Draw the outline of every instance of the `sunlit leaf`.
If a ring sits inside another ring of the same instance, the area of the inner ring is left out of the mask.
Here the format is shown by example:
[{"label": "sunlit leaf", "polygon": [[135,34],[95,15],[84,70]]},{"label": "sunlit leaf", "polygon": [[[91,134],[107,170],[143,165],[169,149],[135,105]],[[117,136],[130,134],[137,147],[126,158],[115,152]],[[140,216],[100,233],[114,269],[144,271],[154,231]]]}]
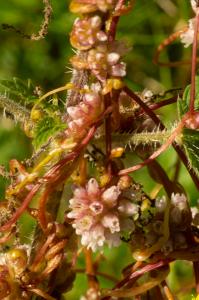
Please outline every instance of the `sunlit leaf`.
[{"label": "sunlit leaf", "polygon": [[193,169],[198,176],[199,174],[199,131],[185,128],[183,131],[183,135],[182,139],[183,145],[185,149],[189,162],[191,168],[193,168]]},{"label": "sunlit leaf", "polygon": [[61,119],[45,116],[42,120],[38,122],[36,127],[35,130],[33,144],[34,145],[36,149],[37,148],[47,142],[49,138],[53,136],[54,134],[63,130],[66,128],[66,124],[63,123],[59,120]]},{"label": "sunlit leaf", "polygon": [[[188,85],[185,89],[182,99],[179,99],[177,103],[178,105],[178,113],[180,118],[187,113],[189,109],[190,99],[190,91],[191,85]],[[199,111],[199,76],[196,76],[195,81],[196,85],[195,102],[195,110]]]},{"label": "sunlit leaf", "polygon": [[34,90],[35,88],[31,81],[32,80],[26,80],[24,81],[18,78],[14,78],[10,80],[0,80],[0,93],[8,95],[12,100],[13,101],[15,101],[24,105],[28,105],[29,104],[34,103],[37,98],[34,94]]}]

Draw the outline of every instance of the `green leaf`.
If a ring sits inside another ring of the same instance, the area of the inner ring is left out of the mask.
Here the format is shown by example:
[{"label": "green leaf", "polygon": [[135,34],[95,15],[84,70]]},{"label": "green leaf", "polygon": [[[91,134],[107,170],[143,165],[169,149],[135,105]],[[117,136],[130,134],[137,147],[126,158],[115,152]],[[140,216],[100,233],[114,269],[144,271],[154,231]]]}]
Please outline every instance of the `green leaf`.
[{"label": "green leaf", "polygon": [[[182,99],[178,99],[177,105],[178,107],[178,114],[180,119],[189,111],[190,99],[190,91],[191,85],[188,85],[185,89]],[[195,110],[198,111],[199,111],[199,76],[196,76],[195,79],[196,88],[195,99]]]},{"label": "green leaf", "polygon": [[53,117],[45,116],[42,120],[37,123],[34,134],[33,144],[36,149],[47,142],[49,138],[53,136],[58,132],[63,130],[66,128],[66,124],[62,123],[60,119]]},{"label": "green leaf", "polygon": [[36,99],[38,99],[34,94],[34,90],[35,88],[31,81],[32,80],[28,80],[24,81],[18,78],[14,78],[10,80],[0,80],[0,93],[5,94],[14,101],[15,101],[24,105],[27,105],[35,102]]},{"label": "green leaf", "polygon": [[185,128],[182,133],[182,139],[183,145],[185,149],[188,159],[190,166],[195,172],[199,177],[199,131],[186,128]]}]

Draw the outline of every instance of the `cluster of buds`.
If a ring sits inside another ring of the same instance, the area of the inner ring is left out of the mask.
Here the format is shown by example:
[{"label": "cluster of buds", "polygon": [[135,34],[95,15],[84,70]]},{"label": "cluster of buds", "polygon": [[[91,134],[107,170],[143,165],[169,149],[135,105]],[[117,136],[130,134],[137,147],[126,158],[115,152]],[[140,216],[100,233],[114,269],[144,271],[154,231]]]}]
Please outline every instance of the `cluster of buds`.
[{"label": "cluster of buds", "polygon": [[126,232],[130,233],[134,231],[135,226],[134,223],[134,219],[138,212],[137,204],[133,203],[134,191],[132,187],[130,187],[123,189],[120,180],[117,185],[113,185],[107,188],[100,188],[98,182],[93,178],[91,178],[84,187],[78,186],[74,187],[73,198],[69,201],[71,210],[67,215],[68,218],[72,219],[72,226],[76,229],[76,234],[81,236],[81,244],[95,251],[102,248],[106,243],[110,247],[119,245],[121,241],[120,237]]},{"label": "cluster of buds", "polygon": [[[172,193],[170,201],[164,196],[161,198],[155,200],[155,206],[152,206],[150,202],[149,205],[144,207],[140,207],[140,213],[138,218],[135,223],[136,228],[132,236],[132,250],[136,252],[136,256],[138,252],[142,259],[142,250],[146,253],[148,249],[159,243],[159,249],[164,255],[169,255],[171,251],[187,248],[188,244],[187,237],[187,230],[190,226],[192,217],[191,214],[186,196],[183,194],[176,194]],[[165,232],[169,233],[163,244],[159,242],[162,237],[167,235]],[[165,225],[166,212],[168,210],[168,223],[169,224]],[[144,228],[141,230],[142,226]],[[140,249],[140,251],[136,250]]]},{"label": "cluster of buds", "polygon": [[82,98],[82,100],[78,105],[74,106],[69,106],[67,109],[68,117],[69,115],[68,122],[68,128],[66,132],[68,136],[72,136],[74,138],[79,138],[83,137],[86,133],[90,125],[96,121],[99,116],[103,111],[103,102],[102,97],[95,89],[85,93]]},{"label": "cluster of buds", "polygon": [[[77,19],[74,24],[70,37],[71,44],[76,50],[87,52],[87,55],[83,56],[78,53],[74,56],[70,60],[72,64],[75,69],[84,69],[88,70],[101,82],[105,83],[108,78],[120,78],[126,76],[126,64],[121,61],[121,57],[127,52],[127,48],[121,43],[115,42],[110,42],[108,39],[108,32],[103,30],[107,27],[101,15],[95,14],[97,15],[89,14],[95,11],[100,10],[103,12],[113,8],[115,4],[115,1],[109,0],[100,0],[85,4],[84,1],[73,0],[71,6],[71,10],[74,12],[80,12],[85,14],[81,19]],[[81,7],[80,11],[77,8]]]},{"label": "cluster of buds", "polygon": [[23,283],[23,274],[27,266],[28,258],[28,252],[27,254],[28,248],[25,246],[19,246],[21,247],[11,249],[5,253],[1,253],[0,258],[0,299],[6,299],[4,300],[15,299],[26,299],[28,298],[23,298],[27,295],[26,294],[25,292],[21,291],[20,287]]},{"label": "cluster of buds", "polygon": [[93,48],[88,51],[87,58],[83,58],[78,55],[72,57],[71,62],[74,67],[78,69],[86,69],[90,70],[95,77],[101,82],[105,82],[108,77],[124,77],[126,74],[126,64],[121,61],[121,57],[129,50],[122,43],[114,42],[109,44],[105,43],[100,44]]},{"label": "cluster of buds", "polygon": [[96,16],[80,19],[76,19],[75,23],[74,24],[73,29],[71,33],[70,38],[71,45],[75,48],[79,50],[87,50],[93,47],[96,43],[100,42],[104,42],[108,39],[106,33],[101,30],[102,25],[102,21],[100,17],[96,15]]}]

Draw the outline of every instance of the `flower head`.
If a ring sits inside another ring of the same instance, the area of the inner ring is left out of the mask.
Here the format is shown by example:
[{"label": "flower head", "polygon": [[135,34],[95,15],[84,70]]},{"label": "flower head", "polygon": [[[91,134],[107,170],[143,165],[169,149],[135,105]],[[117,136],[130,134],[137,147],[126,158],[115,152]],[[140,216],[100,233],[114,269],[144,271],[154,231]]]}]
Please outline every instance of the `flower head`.
[{"label": "flower head", "polygon": [[134,223],[130,216],[132,217],[135,212],[136,214],[135,205],[130,200],[122,198],[122,193],[118,186],[114,185],[106,189],[100,188],[97,182],[93,177],[88,182],[85,187],[75,187],[73,197],[69,202],[69,206],[72,211],[67,214],[68,218],[74,219],[72,226],[76,229],[76,234],[81,235],[81,243],[94,251],[101,248],[106,242],[110,247],[119,245],[121,232],[126,230],[131,232],[134,228]]},{"label": "flower head", "polygon": [[81,138],[85,134],[87,129],[97,118],[103,110],[103,102],[101,96],[95,91],[94,87],[92,91],[86,92],[83,96],[82,100],[78,105],[74,106],[70,106],[67,108],[68,118],[68,126],[67,133],[70,137],[71,135],[75,138]]},{"label": "flower head", "polygon": [[110,43],[103,42],[96,45],[96,46],[88,51],[88,55],[86,59],[76,55],[71,58],[71,62],[74,68],[81,69],[88,69],[95,75],[97,79],[103,82],[107,79],[107,76],[112,77],[122,77],[126,76],[126,64],[120,60],[125,53],[130,49],[123,43],[116,42]]},{"label": "flower head", "polygon": [[191,4],[192,8],[196,14],[196,11],[199,6],[199,1],[197,0],[191,0]]},{"label": "flower head", "polygon": [[77,49],[80,50],[87,50],[91,48],[98,42],[103,42],[107,40],[107,35],[101,30],[102,22],[101,18],[97,15],[96,15],[89,18],[77,19],[74,24],[70,37],[70,41],[72,46]]},{"label": "flower head", "polygon": [[185,48],[189,47],[193,42],[194,36],[194,32],[195,18],[189,20],[189,26],[187,31],[182,33],[180,36],[181,40],[181,41],[184,45]]}]

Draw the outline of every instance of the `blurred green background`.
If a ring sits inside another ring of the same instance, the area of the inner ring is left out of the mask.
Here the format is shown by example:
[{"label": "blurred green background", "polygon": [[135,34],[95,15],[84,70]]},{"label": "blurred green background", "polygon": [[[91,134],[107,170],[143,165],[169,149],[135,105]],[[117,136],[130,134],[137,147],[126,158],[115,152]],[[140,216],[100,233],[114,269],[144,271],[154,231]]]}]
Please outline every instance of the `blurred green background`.
[{"label": "blurred green background", "polygon": [[[190,81],[190,65],[177,68],[159,67],[152,63],[154,52],[158,45],[172,32],[183,27],[192,15],[189,0],[137,0],[134,9],[129,15],[122,17],[119,25],[118,38],[124,38],[132,47],[131,52],[127,55],[128,71],[127,81],[135,91],[141,91],[145,88],[151,89],[155,94],[174,87],[185,87]],[[37,42],[24,39],[13,31],[0,29],[0,79],[9,79],[15,77],[26,79],[30,78],[36,85],[41,86],[43,90],[47,91],[64,84],[69,80],[68,67],[70,67],[68,60],[73,53],[69,43],[69,33],[75,16],[68,12],[68,1],[52,0],[53,14],[49,29],[49,33],[45,39]],[[42,18],[43,2],[38,0],[0,0],[0,23],[5,23],[15,26],[26,34],[31,34],[38,31]],[[31,154],[31,143],[25,136],[19,126],[7,119],[1,117],[0,126],[0,164],[8,165],[10,159],[15,158],[22,160]],[[122,268],[132,260],[128,248],[124,245],[118,249],[106,250],[104,254],[107,258],[101,266],[100,270],[108,269],[108,272],[118,278]],[[191,265],[187,263],[176,263],[172,270],[169,280],[173,289],[178,292],[179,300],[191,299],[190,289],[185,298],[180,293],[180,283],[184,282],[183,287],[190,286],[193,282]],[[161,60],[181,60],[190,57],[191,49],[185,49],[178,41],[168,47],[161,56]],[[196,202],[198,195],[192,182],[184,167],[181,166],[180,181],[190,196],[190,201]],[[161,156],[159,160],[166,169],[170,177],[174,174],[172,168],[176,162],[176,153],[171,149]],[[65,299],[79,299],[85,290],[86,284],[86,276],[81,274],[77,278],[74,290]],[[145,190],[149,192],[156,186],[150,178],[146,170],[141,170],[135,174],[135,179],[143,184]],[[167,124],[171,124],[176,118],[176,105],[171,105],[165,110],[160,110],[159,113]],[[111,283],[101,278],[103,287],[112,287]],[[84,260],[80,257],[78,268],[84,268]],[[1,178],[1,197],[3,197],[3,186],[5,182]]]}]

